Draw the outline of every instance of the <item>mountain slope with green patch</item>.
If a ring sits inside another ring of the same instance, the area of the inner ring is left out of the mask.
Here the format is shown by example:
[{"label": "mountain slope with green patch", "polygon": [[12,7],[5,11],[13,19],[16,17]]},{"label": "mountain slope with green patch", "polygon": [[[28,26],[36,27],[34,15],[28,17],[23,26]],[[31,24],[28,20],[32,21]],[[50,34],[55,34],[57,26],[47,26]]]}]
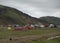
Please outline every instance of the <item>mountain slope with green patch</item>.
[{"label": "mountain slope with green patch", "polygon": [[52,24],[60,25],[60,18],[52,16],[44,16],[46,17],[42,17],[38,18],[41,20],[45,20],[49,23],[54,23]]},{"label": "mountain slope with green patch", "polygon": [[32,17],[29,15],[18,10],[14,8],[8,7],[9,6],[0,5],[0,24],[4,25],[9,24],[17,24],[21,25],[30,24],[34,24],[39,23],[39,22],[44,24],[47,23],[53,23],[57,25],[60,25],[60,18],[56,17],[47,16],[45,17],[38,18]]},{"label": "mountain slope with green patch", "polygon": [[36,18],[29,16],[29,15],[22,12],[14,8],[9,7],[0,5],[0,24],[17,24],[24,25],[30,23],[31,24],[32,23],[36,23],[40,21]]}]

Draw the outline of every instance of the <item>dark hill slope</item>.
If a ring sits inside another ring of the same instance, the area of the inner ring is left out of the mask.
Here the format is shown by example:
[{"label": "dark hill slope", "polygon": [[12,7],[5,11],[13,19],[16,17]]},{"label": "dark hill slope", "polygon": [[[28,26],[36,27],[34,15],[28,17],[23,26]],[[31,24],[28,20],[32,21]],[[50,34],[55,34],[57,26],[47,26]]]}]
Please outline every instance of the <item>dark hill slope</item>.
[{"label": "dark hill slope", "polygon": [[24,13],[14,8],[9,7],[0,5],[0,24],[17,24],[24,25],[30,23],[36,23],[41,21],[36,18],[32,17],[27,14]]},{"label": "dark hill slope", "polygon": [[60,25],[60,18],[51,16],[48,16],[44,17],[40,17],[39,19],[45,20],[49,23],[53,23],[57,25]]}]

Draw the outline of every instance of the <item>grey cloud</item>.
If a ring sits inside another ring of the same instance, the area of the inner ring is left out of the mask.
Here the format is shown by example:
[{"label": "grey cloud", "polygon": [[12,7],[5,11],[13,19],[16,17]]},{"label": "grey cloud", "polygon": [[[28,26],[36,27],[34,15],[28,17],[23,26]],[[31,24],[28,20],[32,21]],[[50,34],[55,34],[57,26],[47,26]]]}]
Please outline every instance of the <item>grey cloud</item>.
[{"label": "grey cloud", "polygon": [[[60,9],[60,0],[18,0],[19,2],[26,3],[26,4],[29,3],[29,5],[39,8],[40,10],[44,12],[45,11],[46,12],[50,12],[54,11],[58,9]],[[43,9],[40,9],[41,8]],[[49,11],[49,9],[50,9],[50,10]]]},{"label": "grey cloud", "polygon": [[[36,9],[32,9],[31,12],[28,8],[27,11],[26,11],[26,8],[22,10],[24,11],[27,13],[28,11],[28,14],[35,15],[35,16],[38,15],[39,17],[39,15],[41,16],[46,15],[50,15],[54,13],[56,16],[55,12],[56,12],[60,11],[60,0],[0,0],[0,3],[2,3],[9,5],[7,4],[12,3],[10,1],[16,2],[17,5],[17,3],[21,4],[21,2],[24,7],[24,4],[29,5],[26,7],[31,8],[31,7],[34,8],[38,8]],[[17,8],[19,9],[21,5],[18,5]],[[35,13],[36,11],[36,15]],[[40,13],[41,11],[42,13]],[[43,14],[41,15],[39,14]],[[8,3],[6,3],[6,2],[7,2]],[[10,4],[10,6],[11,6],[11,5]],[[14,7],[15,7],[15,6],[14,5]],[[37,12],[38,12],[38,13],[37,14]]]},{"label": "grey cloud", "polygon": [[[36,7],[39,7],[39,8],[51,8],[51,9],[60,9],[60,0],[12,0],[12,1],[14,1],[18,3],[19,2],[20,3],[28,4]],[[4,1],[4,0],[0,0],[0,1]],[[6,0],[6,1],[9,1],[9,0]],[[11,1],[11,0],[10,0]]]},{"label": "grey cloud", "polygon": [[47,8],[60,8],[60,4],[59,6],[60,2],[60,0],[14,0],[16,1],[24,3],[28,3],[36,7],[40,7]]}]

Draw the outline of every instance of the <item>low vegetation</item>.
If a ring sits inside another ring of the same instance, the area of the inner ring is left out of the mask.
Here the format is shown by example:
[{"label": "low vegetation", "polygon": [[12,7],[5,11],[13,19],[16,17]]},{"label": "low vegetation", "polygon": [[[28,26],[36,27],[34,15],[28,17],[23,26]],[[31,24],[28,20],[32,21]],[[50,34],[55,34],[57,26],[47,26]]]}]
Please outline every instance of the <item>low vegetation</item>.
[{"label": "low vegetation", "polygon": [[[55,33],[60,33],[60,29],[59,28],[42,28],[42,29],[40,28],[40,29],[36,29],[36,30],[18,31],[16,30],[14,31],[14,29],[8,30],[7,28],[0,28],[0,43],[6,43],[7,42],[7,43],[54,43],[55,40],[57,41],[55,43],[60,43],[58,41],[59,38],[58,39],[54,39],[54,40],[47,40],[47,37],[46,36],[48,36],[48,34],[55,34]],[[46,35],[45,37],[42,37],[43,35]],[[12,40],[9,40],[10,38],[12,38]],[[57,34],[57,35],[60,35],[60,34]],[[40,37],[40,36],[42,36]],[[28,41],[27,41],[28,40]]]},{"label": "low vegetation", "polygon": [[[2,26],[4,27],[0,27],[0,43],[60,43],[60,38],[53,39],[51,40],[47,40],[48,37],[56,36],[60,36],[60,28],[37,28],[34,30],[24,30],[26,31],[22,30],[23,31],[19,30],[18,31],[16,30],[13,29],[15,28],[9,29],[6,27],[3,26],[9,25],[18,24],[21,26],[23,26],[27,24],[36,24],[40,23],[44,24],[47,23],[51,23],[55,24],[60,25],[60,18],[52,17],[48,17],[44,18],[46,17],[38,18],[32,17],[27,14],[24,13],[14,8],[9,7],[1,5],[0,6],[0,25],[4,25]],[[46,19],[47,18],[49,19]],[[50,21],[49,22],[49,20],[50,20]]]}]

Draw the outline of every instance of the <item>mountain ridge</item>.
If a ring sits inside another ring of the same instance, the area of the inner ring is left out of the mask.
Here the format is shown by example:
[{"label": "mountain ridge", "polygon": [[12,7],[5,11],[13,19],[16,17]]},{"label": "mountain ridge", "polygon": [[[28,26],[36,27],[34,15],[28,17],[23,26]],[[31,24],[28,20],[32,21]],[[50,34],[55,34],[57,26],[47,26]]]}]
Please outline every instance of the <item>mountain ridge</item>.
[{"label": "mountain ridge", "polygon": [[[46,23],[54,23],[54,24],[57,24],[60,25],[59,21],[60,22],[60,18],[57,18],[57,17],[45,16],[45,17],[36,18],[29,15],[25,13],[24,13],[22,11],[20,11],[14,8],[12,8],[7,6],[4,6],[4,5],[0,5],[0,24],[7,25],[7,24],[19,24],[19,25],[26,25],[26,24],[38,24],[39,22],[43,24],[46,24]],[[58,23],[54,21],[58,21]],[[48,17],[49,19],[47,19]],[[54,18],[53,20],[52,18]],[[56,20],[55,20],[56,19]]]},{"label": "mountain ridge", "polygon": [[46,16],[44,17],[40,17],[40,19],[44,19],[45,20],[49,23],[54,23],[52,24],[60,25],[60,18],[58,17],[50,16]]},{"label": "mountain ridge", "polygon": [[30,16],[30,15],[24,13],[14,8],[9,7],[1,5],[0,6],[0,22],[1,20],[0,24],[17,24],[24,25],[30,23],[37,23],[38,21],[37,22],[38,19]]}]

